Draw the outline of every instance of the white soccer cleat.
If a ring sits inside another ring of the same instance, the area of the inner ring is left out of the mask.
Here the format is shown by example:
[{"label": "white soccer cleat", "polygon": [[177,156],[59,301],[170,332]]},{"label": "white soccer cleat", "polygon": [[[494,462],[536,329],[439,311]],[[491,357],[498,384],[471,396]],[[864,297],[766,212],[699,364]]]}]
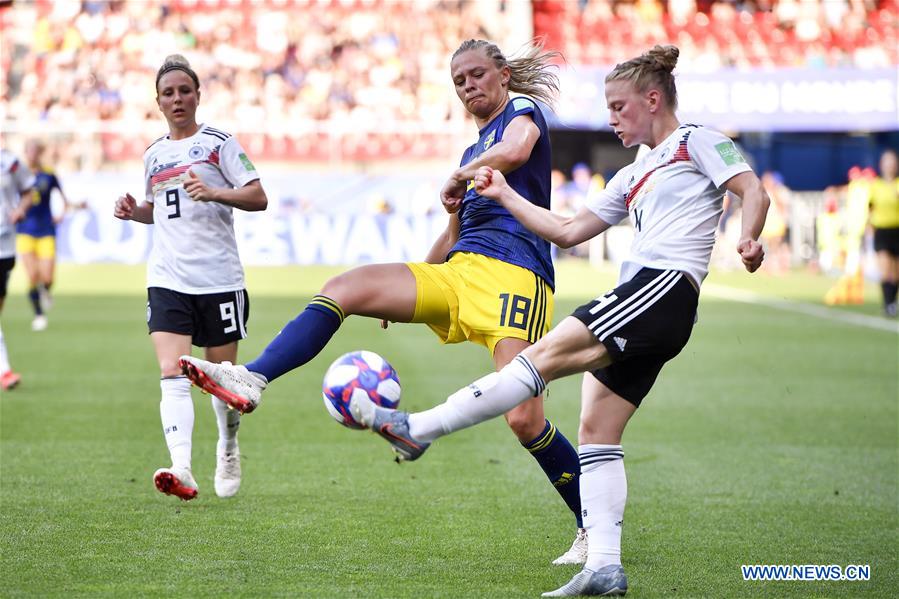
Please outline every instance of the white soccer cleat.
[{"label": "white soccer cleat", "polygon": [[48,320],[46,316],[42,315],[39,315],[34,317],[32,321],[31,326],[32,331],[43,331],[47,329],[48,325]]},{"label": "white soccer cleat", "polygon": [[571,546],[567,551],[552,562],[553,565],[561,565],[586,564],[588,553],[588,542],[586,529],[582,528],[578,528],[575,538]]},{"label": "white soccer cleat", "polygon": [[431,442],[423,442],[413,438],[409,431],[409,413],[379,406],[366,397],[353,395],[350,400],[350,410],[353,417],[357,422],[370,429],[390,443],[395,453],[397,462],[413,461],[419,458],[430,446]]},{"label": "white soccer cleat", "polygon": [[622,596],[626,594],[628,589],[627,575],[621,565],[615,564],[602,567],[595,571],[585,569],[578,573],[565,585],[553,591],[544,593],[540,596],[545,597],[596,596]]},{"label": "white soccer cleat", "polygon": [[217,454],[217,463],[214,480],[214,486],[217,497],[226,498],[234,496],[239,490],[241,482],[241,472],[240,455],[238,451],[231,453]]},{"label": "white soccer cleat", "polygon": [[214,363],[187,355],[182,355],[179,361],[182,371],[192,382],[196,386],[225,402],[232,408],[242,413],[248,413],[257,408],[261,400],[261,394],[267,384],[259,377],[249,372],[244,365],[234,365],[229,362]]},{"label": "white soccer cleat", "polygon": [[187,501],[196,497],[198,493],[198,487],[192,475],[190,469],[184,468],[160,468],[154,474],[154,483],[159,491],[168,495],[173,495],[183,500]]}]

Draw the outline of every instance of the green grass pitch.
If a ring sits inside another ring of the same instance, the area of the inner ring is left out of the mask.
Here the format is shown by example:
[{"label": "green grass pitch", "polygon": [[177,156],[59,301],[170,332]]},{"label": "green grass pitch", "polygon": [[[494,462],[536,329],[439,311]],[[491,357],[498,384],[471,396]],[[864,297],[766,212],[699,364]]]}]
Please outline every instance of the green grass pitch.
[{"label": "green grass pitch", "polygon": [[[321,403],[320,381],[327,364],[343,352],[365,348],[381,353],[397,367],[403,386],[404,409],[430,407],[491,368],[486,351],[475,345],[441,346],[424,326],[393,325],[384,333],[373,320],[350,318],[318,359],[272,384],[259,411],[244,418],[241,434],[244,480],[238,497],[221,501],[213,493],[215,425],[208,398],[195,391],[194,469],[201,495],[189,504],[157,493],[150,476],[169,462],[160,426],[158,372],[146,331],[142,267],[62,265],[49,330],[32,334],[19,268],[3,314],[3,332],[23,385],[0,399],[0,596],[493,597],[535,597],[566,582],[578,568],[549,565],[573,539],[573,520],[534,462],[499,419],[440,440],[419,462],[397,466],[384,442],[368,432],[349,431],[332,422]],[[897,417],[898,334],[761,305],[719,300],[709,294],[701,302],[699,323],[686,350],[666,368],[623,439],[629,486],[622,555],[634,597],[894,597],[899,584]],[[247,272],[251,301],[250,337],[240,347],[244,360],[254,356],[335,270],[324,268],[259,268]],[[740,564],[871,564],[869,582],[743,582]],[[805,274],[788,278],[713,273],[708,281],[816,304],[831,281]],[[612,285],[615,275],[564,262],[561,268],[555,320]],[[572,441],[576,440],[579,380],[574,377],[551,384],[546,413]],[[869,304],[846,311],[878,317],[877,287],[868,287]]]}]

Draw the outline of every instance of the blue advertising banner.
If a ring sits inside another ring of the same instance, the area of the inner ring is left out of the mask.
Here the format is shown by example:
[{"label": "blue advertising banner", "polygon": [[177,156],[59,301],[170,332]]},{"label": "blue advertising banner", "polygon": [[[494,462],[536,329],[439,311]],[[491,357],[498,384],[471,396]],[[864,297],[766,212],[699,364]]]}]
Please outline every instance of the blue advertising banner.
[{"label": "blue advertising banner", "polygon": [[[854,69],[777,68],[779,69],[745,71],[730,69],[709,73],[675,72],[679,98],[678,116],[682,122],[693,122],[725,131],[790,131],[884,131],[899,130],[899,73],[896,68]],[[610,68],[572,67],[560,73],[562,84],[556,128],[608,129],[608,114],[604,94],[604,79]]]}]

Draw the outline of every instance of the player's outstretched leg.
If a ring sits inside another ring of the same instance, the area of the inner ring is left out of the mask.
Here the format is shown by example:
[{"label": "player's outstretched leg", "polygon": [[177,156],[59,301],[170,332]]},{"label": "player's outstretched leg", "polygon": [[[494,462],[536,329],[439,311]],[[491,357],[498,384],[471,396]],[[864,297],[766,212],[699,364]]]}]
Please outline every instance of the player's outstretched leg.
[{"label": "player's outstretched leg", "polygon": [[413,461],[419,458],[430,446],[430,442],[423,442],[413,438],[409,432],[409,413],[379,406],[366,398],[360,399],[354,394],[350,402],[350,410],[356,421],[366,426],[389,442],[397,456],[397,461]]},{"label": "player's outstretched leg", "polygon": [[190,379],[193,384],[223,401],[236,410],[242,413],[248,413],[256,409],[261,400],[261,394],[268,382],[258,375],[249,371],[243,365],[234,365],[229,362],[214,363],[187,355],[182,355],[179,361],[183,373]]},{"label": "player's outstretched leg", "polygon": [[611,564],[595,570],[584,569],[573,577],[567,584],[553,591],[541,594],[544,597],[593,596],[621,596],[625,595],[628,587],[627,578],[622,565]]},{"label": "player's outstretched leg", "polygon": [[173,495],[183,500],[187,501],[196,497],[198,492],[198,487],[189,469],[171,467],[173,468],[161,468],[154,473],[154,483],[159,491],[168,495]]}]

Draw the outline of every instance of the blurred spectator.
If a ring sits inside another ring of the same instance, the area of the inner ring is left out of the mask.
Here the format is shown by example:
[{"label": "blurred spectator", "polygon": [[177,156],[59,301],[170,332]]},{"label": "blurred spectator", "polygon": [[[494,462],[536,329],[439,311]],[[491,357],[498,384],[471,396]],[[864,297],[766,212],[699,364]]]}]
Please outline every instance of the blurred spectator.
[{"label": "blurred spectator", "polygon": [[816,217],[817,268],[825,274],[833,274],[842,266],[841,246],[841,216],[839,210],[839,195],[836,189],[832,187],[824,190],[824,211]]},{"label": "blurred spectator", "polygon": [[592,174],[589,166],[586,163],[580,162],[574,165],[571,172],[571,180],[563,187],[562,191],[565,196],[570,213],[574,215],[583,205],[590,191]]},{"label": "blurred spectator", "polygon": [[[558,170],[559,184],[555,196],[553,210],[565,215],[573,215],[577,213],[591,194],[597,193],[605,187],[605,181],[600,174],[593,174],[587,163],[579,162],[574,165],[571,172],[571,180],[564,183],[564,175]],[[589,242],[564,250],[563,254],[578,257],[587,257],[589,252]]]},{"label": "blurred spectator", "polygon": [[550,175],[550,196],[551,207],[552,211],[564,215],[571,215],[568,205],[566,195],[564,191],[567,181],[565,174],[559,169],[552,169]]},{"label": "blurred spectator", "polygon": [[845,188],[845,205],[840,215],[841,227],[841,251],[844,275],[825,293],[824,302],[829,305],[862,304],[864,294],[862,257],[864,237],[868,219],[869,188],[876,175],[872,169],[865,169],[855,166],[848,171],[848,183]]},{"label": "blurred spectator", "polygon": [[761,181],[771,201],[766,220],[761,236],[766,252],[766,258],[763,266],[775,274],[784,274],[789,270],[790,264],[789,229],[789,197],[790,191],[783,182],[782,176],[778,172],[765,171],[761,177]]},{"label": "blurred spectator", "polygon": [[869,187],[870,223],[873,229],[873,244],[876,254],[882,290],[884,311],[887,316],[896,318],[897,314],[897,284],[899,284],[899,165],[896,152],[888,149],[881,156],[879,166],[881,175],[872,180]]}]

